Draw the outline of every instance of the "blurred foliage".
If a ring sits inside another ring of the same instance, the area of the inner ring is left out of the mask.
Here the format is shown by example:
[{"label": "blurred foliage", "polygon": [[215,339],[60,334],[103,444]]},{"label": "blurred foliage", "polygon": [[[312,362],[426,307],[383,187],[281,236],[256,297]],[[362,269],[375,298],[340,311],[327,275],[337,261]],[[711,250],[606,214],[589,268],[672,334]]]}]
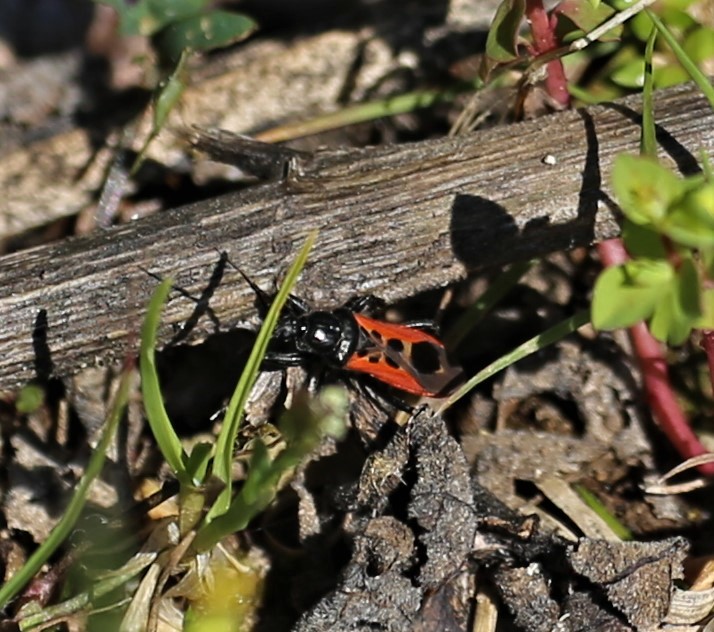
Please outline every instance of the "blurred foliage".
[{"label": "blurred foliage", "polygon": [[648,319],[651,332],[657,339],[674,344],[681,344],[688,338],[693,328],[714,329],[714,289],[704,282],[714,273],[714,182],[708,174],[681,178],[648,156],[620,155],[613,166],[612,184],[621,209],[626,218],[623,228],[623,241],[633,259],[621,265],[607,268],[599,277],[595,287],[592,311],[593,323],[598,329],[610,329],[629,326]]},{"label": "blurred foliage", "polygon": [[[587,93],[589,102],[610,100],[641,89],[644,82],[644,58],[645,46],[652,27],[651,21],[645,12],[640,12],[624,24],[620,43],[609,44],[602,42],[593,47],[590,56],[596,63],[586,72],[580,87]],[[663,21],[694,63],[705,69],[714,70],[714,25],[704,23],[694,16],[707,15],[702,5],[710,0],[660,0],[649,9]],[[652,56],[654,88],[664,88],[690,80],[689,75],[670,48],[660,38]],[[620,0],[614,0],[607,3],[617,10],[627,8],[631,3]]]},{"label": "blurred foliage", "polygon": [[93,0],[112,7],[116,10],[119,16],[121,33],[127,35],[143,35],[151,38],[160,60],[167,65],[176,64],[183,50],[207,51],[227,46],[248,37],[257,27],[255,21],[242,13],[212,9],[212,0]]}]

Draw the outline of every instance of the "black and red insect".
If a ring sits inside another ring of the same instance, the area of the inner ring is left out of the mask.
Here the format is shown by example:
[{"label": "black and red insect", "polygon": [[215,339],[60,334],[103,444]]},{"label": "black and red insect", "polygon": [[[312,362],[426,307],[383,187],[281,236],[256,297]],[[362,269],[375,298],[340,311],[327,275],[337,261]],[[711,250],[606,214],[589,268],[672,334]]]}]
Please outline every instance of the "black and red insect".
[{"label": "black and red insect", "polygon": [[[317,364],[336,369],[367,375],[395,389],[418,396],[443,397],[449,394],[462,379],[462,370],[450,361],[443,343],[432,333],[425,330],[426,323],[396,324],[368,316],[383,304],[373,296],[356,297],[333,311],[313,310],[304,300],[290,295],[275,330],[266,355],[268,365],[284,367]],[[257,295],[262,311],[267,311],[270,301],[268,295],[242,273]]]}]

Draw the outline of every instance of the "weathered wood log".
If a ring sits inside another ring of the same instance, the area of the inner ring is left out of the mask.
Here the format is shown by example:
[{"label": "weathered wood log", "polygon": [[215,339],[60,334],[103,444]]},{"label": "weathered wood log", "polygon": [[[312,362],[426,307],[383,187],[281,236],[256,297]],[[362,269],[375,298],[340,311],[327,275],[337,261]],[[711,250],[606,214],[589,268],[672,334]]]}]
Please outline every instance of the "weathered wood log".
[{"label": "weathered wood log", "polygon": [[[223,250],[266,288],[287,264],[308,232],[319,228],[319,238],[297,290],[318,304],[333,305],[357,293],[370,292],[392,300],[459,279],[465,270],[521,260],[615,236],[619,231],[608,183],[612,158],[622,151],[638,152],[640,98],[630,98],[617,103],[551,115],[534,121],[478,132],[467,136],[360,150],[326,151],[295,164],[284,179],[147,218],[107,231],[5,256],[0,267],[0,319],[3,323],[0,363],[0,386],[13,388],[40,373],[69,374],[85,366],[118,358],[137,349],[141,321],[156,280],[144,270],[173,279],[196,296],[206,289]],[[697,171],[697,152],[714,153],[714,113],[694,86],[688,85],[656,93],[660,147],[684,174]],[[252,293],[238,273],[227,267],[209,302],[223,328],[254,312]],[[161,338],[164,342],[192,313],[196,305],[185,298],[174,298],[165,309]],[[203,316],[187,338],[197,340],[214,330],[210,319]]]}]

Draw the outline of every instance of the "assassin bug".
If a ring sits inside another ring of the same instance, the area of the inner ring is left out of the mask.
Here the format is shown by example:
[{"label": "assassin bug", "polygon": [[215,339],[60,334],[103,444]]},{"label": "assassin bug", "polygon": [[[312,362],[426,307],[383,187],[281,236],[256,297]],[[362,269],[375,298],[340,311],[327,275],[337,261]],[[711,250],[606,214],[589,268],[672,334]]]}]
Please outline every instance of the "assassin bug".
[{"label": "assassin bug", "polygon": [[[394,324],[366,316],[382,303],[373,296],[355,297],[341,307],[331,311],[314,310],[302,299],[290,295],[275,330],[265,358],[268,365],[284,367],[319,363],[329,367],[367,375],[391,387],[414,395],[430,397],[445,397],[462,378],[462,370],[450,362],[443,344],[435,335],[424,330],[426,323]],[[256,294],[262,312],[267,312],[271,298],[239,269],[241,274]]]}]

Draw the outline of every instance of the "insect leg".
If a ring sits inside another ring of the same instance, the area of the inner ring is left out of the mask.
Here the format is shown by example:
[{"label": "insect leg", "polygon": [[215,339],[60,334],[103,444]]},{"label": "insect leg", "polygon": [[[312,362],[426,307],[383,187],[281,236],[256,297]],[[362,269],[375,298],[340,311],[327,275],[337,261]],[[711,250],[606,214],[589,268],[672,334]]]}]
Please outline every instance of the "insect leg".
[{"label": "insect leg", "polygon": [[389,390],[385,390],[384,392],[378,393],[374,390],[372,396],[380,397],[389,404],[395,408],[411,415],[414,415],[415,408],[409,404],[400,397]]},{"label": "insect leg", "polygon": [[264,362],[270,364],[280,367],[299,366],[304,365],[305,361],[305,357],[302,353],[296,352],[272,352],[268,351],[265,355]]},{"label": "insect leg", "polygon": [[309,371],[307,379],[306,389],[310,394],[314,396],[318,391],[320,385],[323,381],[325,375],[323,370],[315,366],[312,370]]},{"label": "insect leg", "polygon": [[354,296],[346,302],[343,307],[353,312],[370,314],[382,312],[386,305],[385,301],[382,299],[373,295]]},{"label": "insect leg", "polygon": [[384,408],[384,403],[398,410],[404,411],[409,414],[413,414],[415,409],[392,391],[386,388],[377,389],[372,382],[366,380],[360,380],[348,379],[350,383],[357,386],[360,391],[386,413],[390,414],[394,412]]},{"label": "insect leg", "polygon": [[287,306],[296,314],[306,314],[311,311],[310,305],[304,300],[291,294],[287,297]]},{"label": "insect leg", "polygon": [[400,324],[409,328],[422,330],[436,335],[438,337],[440,334],[440,329],[439,324],[432,320],[422,320],[418,321],[416,320],[414,321],[408,321]]}]

